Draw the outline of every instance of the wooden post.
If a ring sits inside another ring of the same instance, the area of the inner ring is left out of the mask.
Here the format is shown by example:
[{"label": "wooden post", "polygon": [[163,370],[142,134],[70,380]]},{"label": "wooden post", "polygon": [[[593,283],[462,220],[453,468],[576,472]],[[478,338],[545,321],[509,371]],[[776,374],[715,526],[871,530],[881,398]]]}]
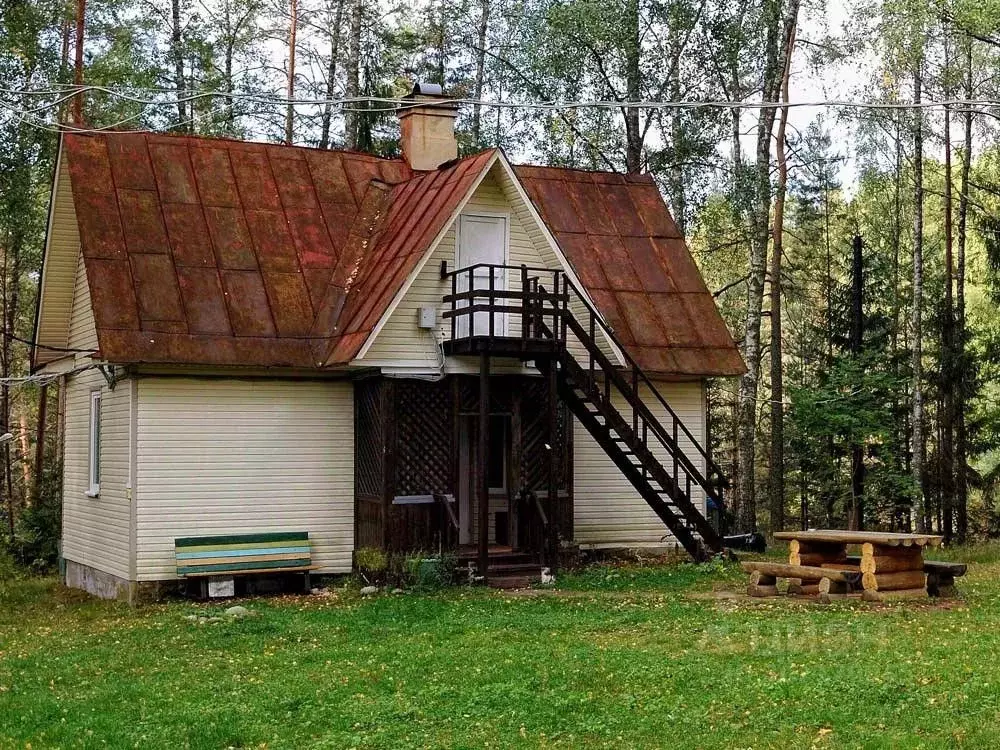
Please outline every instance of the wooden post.
[{"label": "wooden post", "polygon": [[383,467],[381,528],[382,550],[394,549],[396,545],[390,534],[392,521],[392,502],[396,489],[396,442],[397,438],[395,412],[396,408],[395,391],[395,382],[390,378],[383,378],[379,389],[382,406],[380,413],[381,421],[380,432],[384,450]]},{"label": "wooden post", "polygon": [[33,484],[32,493],[32,501],[37,504],[41,498],[42,476],[45,451],[44,449],[46,432],[48,389],[48,384],[41,384],[39,392],[38,417],[37,421]]},{"label": "wooden post", "polygon": [[558,503],[559,456],[558,441],[558,404],[557,371],[555,362],[551,362],[548,368],[548,421],[549,463],[548,492],[548,526],[545,530],[545,552],[543,561],[554,573],[557,566],[557,530],[559,522]]},{"label": "wooden post", "polygon": [[487,468],[488,464],[490,396],[489,390],[490,362],[488,353],[484,352],[480,355],[479,431],[478,440],[478,457],[477,466],[479,483],[478,490],[478,573],[485,578],[489,562],[489,481]]}]

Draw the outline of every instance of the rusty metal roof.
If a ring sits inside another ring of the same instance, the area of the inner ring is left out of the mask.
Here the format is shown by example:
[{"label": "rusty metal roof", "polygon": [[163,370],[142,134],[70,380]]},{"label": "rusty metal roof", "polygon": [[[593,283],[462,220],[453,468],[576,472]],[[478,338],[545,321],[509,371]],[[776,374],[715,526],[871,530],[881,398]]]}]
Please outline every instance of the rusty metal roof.
[{"label": "rusty metal roof", "polygon": [[650,175],[629,175],[518,165],[514,171],[597,307],[628,351],[644,370],[676,376],[739,375],[746,369],[738,350],[695,263]]},{"label": "rusty metal roof", "polygon": [[[384,160],[365,154],[185,136],[104,132],[63,136],[101,355],[111,362],[307,367],[347,363],[356,355],[423,255],[496,154],[491,150],[456,161],[433,172],[414,174],[402,160]],[[677,376],[738,374],[744,370],[740,356],[651,178],[535,167],[516,167],[518,177],[603,314],[642,367]]]},{"label": "rusty metal roof", "polygon": [[126,362],[309,367],[317,365],[311,346],[313,325],[350,236],[364,198],[375,182],[391,185],[410,179],[412,173],[403,162],[378,159],[368,155],[215,139],[149,134],[104,133],[91,135],[67,134],[64,140],[101,354],[108,361]]}]

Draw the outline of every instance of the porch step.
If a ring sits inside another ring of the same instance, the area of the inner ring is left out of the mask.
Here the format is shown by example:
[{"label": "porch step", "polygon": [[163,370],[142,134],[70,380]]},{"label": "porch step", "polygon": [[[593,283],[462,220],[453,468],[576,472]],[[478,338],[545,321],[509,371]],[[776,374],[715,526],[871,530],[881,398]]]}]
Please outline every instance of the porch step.
[{"label": "porch step", "polygon": [[[535,557],[529,553],[510,551],[508,552],[491,552],[489,556],[489,566],[491,570],[498,565],[506,565],[529,564],[534,563],[537,568],[537,563]],[[467,552],[461,552],[458,557],[460,565],[471,563],[475,564],[478,560],[478,554]]]},{"label": "porch step", "polygon": [[520,589],[529,588],[531,584],[540,581],[540,575],[535,576],[523,575],[511,575],[497,576],[489,575],[486,580],[488,587],[504,590]]},{"label": "porch step", "polygon": [[494,564],[492,561],[488,569],[487,577],[494,576],[502,576],[518,574],[531,574],[540,577],[542,567],[536,562]]}]

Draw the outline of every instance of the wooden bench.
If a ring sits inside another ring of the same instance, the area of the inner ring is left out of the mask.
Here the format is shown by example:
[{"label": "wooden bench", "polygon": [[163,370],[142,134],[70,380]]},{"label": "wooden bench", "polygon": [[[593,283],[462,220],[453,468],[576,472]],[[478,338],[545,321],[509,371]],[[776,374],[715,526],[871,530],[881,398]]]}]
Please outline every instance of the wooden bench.
[{"label": "wooden bench", "polygon": [[[923,572],[927,574],[926,583],[928,595],[938,597],[953,597],[957,594],[954,579],[965,575],[967,571],[967,565],[962,563],[923,560]],[[848,556],[844,559],[847,564],[861,566],[861,556]]]},{"label": "wooden bench", "polygon": [[175,556],[178,575],[185,578],[199,578],[206,582],[202,587],[203,593],[208,589],[207,580],[213,577],[230,578],[237,575],[301,572],[305,574],[305,587],[309,590],[309,572],[319,567],[312,564],[308,532],[272,532],[179,538],[175,539]]},{"label": "wooden bench", "polygon": [[777,578],[789,579],[789,593],[819,594],[823,598],[851,593],[857,588],[861,580],[861,572],[857,571],[823,567],[766,562],[744,561],[740,566],[751,575],[748,587],[748,595],[758,597],[777,595]]},{"label": "wooden bench", "polygon": [[954,583],[954,578],[963,576],[967,571],[967,565],[962,563],[935,561],[924,561],[924,571],[927,575],[927,589],[930,596],[945,597],[953,597],[957,593]]}]

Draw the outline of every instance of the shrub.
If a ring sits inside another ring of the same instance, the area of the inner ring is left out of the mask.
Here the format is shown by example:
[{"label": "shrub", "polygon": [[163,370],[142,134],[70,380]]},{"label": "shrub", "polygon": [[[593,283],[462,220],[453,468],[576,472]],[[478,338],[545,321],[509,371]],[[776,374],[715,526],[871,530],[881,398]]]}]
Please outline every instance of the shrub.
[{"label": "shrub", "polygon": [[440,555],[427,555],[418,553],[407,556],[402,563],[406,574],[405,584],[420,589],[432,589],[452,585],[455,581],[455,577],[457,565],[457,557],[449,553],[444,553]]},{"label": "shrub", "polygon": [[387,554],[378,548],[365,547],[357,550],[354,557],[356,571],[365,583],[369,585],[377,585],[385,583],[389,567],[389,560]]},{"label": "shrub", "polygon": [[58,565],[59,551],[59,541],[61,537],[61,466],[54,462],[46,466],[39,490],[39,496],[32,504],[22,507],[16,518],[14,541],[10,546],[10,553],[15,561],[26,568],[39,573],[52,571]]}]

